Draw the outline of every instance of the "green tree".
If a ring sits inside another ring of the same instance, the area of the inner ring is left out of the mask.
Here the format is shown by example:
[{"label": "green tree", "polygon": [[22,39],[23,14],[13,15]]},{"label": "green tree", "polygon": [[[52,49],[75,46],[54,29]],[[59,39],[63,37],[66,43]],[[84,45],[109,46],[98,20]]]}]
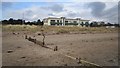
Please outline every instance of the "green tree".
[{"label": "green tree", "polygon": [[89,26],[89,22],[85,22],[85,26],[88,27]]},{"label": "green tree", "polygon": [[37,21],[37,25],[41,25],[41,20],[39,18]]},{"label": "green tree", "polygon": [[10,17],[8,25],[9,24],[15,24],[13,23],[14,19],[12,18],[11,18]]},{"label": "green tree", "polygon": [[82,28],[84,25],[84,23],[82,21],[81,24]]},{"label": "green tree", "polygon": [[105,24],[105,22],[101,22],[100,25],[100,26],[104,26]]}]

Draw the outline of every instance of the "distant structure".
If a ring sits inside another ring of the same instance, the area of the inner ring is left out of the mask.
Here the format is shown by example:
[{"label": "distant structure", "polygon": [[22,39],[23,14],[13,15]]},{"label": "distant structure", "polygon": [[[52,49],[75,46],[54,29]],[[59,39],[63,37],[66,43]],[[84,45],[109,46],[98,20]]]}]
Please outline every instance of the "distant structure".
[{"label": "distant structure", "polygon": [[81,26],[82,24],[89,23],[90,20],[84,20],[80,18],[72,19],[67,18],[63,17],[57,18],[48,17],[48,18],[43,19],[44,25],[52,25],[63,26],[72,25]]}]

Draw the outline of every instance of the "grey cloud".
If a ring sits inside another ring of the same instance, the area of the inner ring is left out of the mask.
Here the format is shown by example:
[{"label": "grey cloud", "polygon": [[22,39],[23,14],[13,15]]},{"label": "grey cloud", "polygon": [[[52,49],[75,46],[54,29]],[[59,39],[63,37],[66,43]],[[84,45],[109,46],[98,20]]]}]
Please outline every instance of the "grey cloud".
[{"label": "grey cloud", "polygon": [[96,17],[102,19],[106,21],[108,21],[112,23],[116,23],[114,22],[118,23],[118,5],[115,6],[109,9],[105,10],[106,6],[105,3],[101,2],[93,2],[88,4],[88,8],[91,8],[91,14]]},{"label": "grey cloud", "polygon": [[56,4],[50,7],[49,8],[54,11],[59,12],[63,11],[63,6],[59,5],[60,4]]},{"label": "grey cloud", "polygon": [[118,22],[118,6],[117,5],[113,7],[103,12],[103,13],[102,17],[106,19],[111,22]]},{"label": "grey cloud", "polygon": [[118,3],[118,20],[119,22],[118,23],[120,24],[120,0]]},{"label": "grey cloud", "polygon": [[78,15],[78,13],[73,12],[69,12],[68,11],[67,16],[72,17],[74,17]]},{"label": "grey cloud", "polygon": [[64,9],[63,5],[57,4],[53,4],[53,5],[46,7],[48,6],[44,7],[40,7],[43,9],[50,10],[55,12],[59,12],[63,11],[63,7]]},{"label": "grey cloud", "polygon": [[91,13],[96,17],[100,17],[102,14],[102,13],[104,10],[106,6],[105,3],[101,2],[93,2],[88,4],[88,8],[91,8],[92,9]]},{"label": "grey cloud", "polygon": [[56,16],[52,13],[49,13],[51,14],[47,14],[50,16]]}]

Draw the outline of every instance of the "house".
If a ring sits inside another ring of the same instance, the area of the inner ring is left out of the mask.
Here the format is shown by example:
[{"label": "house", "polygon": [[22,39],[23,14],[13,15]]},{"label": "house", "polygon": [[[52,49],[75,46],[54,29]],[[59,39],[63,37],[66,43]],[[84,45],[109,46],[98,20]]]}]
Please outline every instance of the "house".
[{"label": "house", "polygon": [[43,18],[44,25],[54,25],[65,26],[70,25],[74,26],[72,25],[80,26],[86,24],[84,23],[89,23],[90,20],[84,20],[80,18],[72,19],[67,18],[63,17],[57,18],[49,17],[44,19]]}]

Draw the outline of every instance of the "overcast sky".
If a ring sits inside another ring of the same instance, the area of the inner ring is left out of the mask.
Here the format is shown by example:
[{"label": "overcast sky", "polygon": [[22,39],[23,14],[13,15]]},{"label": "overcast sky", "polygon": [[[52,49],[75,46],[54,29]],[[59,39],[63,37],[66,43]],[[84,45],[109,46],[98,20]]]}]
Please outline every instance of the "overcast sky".
[{"label": "overcast sky", "polygon": [[69,18],[78,18],[87,19],[93,21],[104,21],[113,23],[117,23],[118,21],[118,4],[117,0],[113,0],[110,2],[108,2],[108,0],[101,1],[99,0],[94,0],[87,2],[85,1],[87,0],[82,1],[82,0],[80,1],[76,0],[72,0],[68,2],[63,0],[62,1],[58,0],[48,0],[44,1],[42,0],[38,2],[37,2],[38,0],[35,2],[31,2],[35,0],[29,0],[25,2],[23,1],[24,2],[17,0],[18,1],[12,0],[12,3],[11,0],[4,0],[2,3],[1,7],[0,5],[2,11],[2,15],[0,15],[2,19],[8,19],[10,18],[19,19],[23,18],[23,13],[24,15],[24,19],[28,21],[32,21],[40,19],[42,20],[43,18],[52,17],[59,17],[63,16]]}]

